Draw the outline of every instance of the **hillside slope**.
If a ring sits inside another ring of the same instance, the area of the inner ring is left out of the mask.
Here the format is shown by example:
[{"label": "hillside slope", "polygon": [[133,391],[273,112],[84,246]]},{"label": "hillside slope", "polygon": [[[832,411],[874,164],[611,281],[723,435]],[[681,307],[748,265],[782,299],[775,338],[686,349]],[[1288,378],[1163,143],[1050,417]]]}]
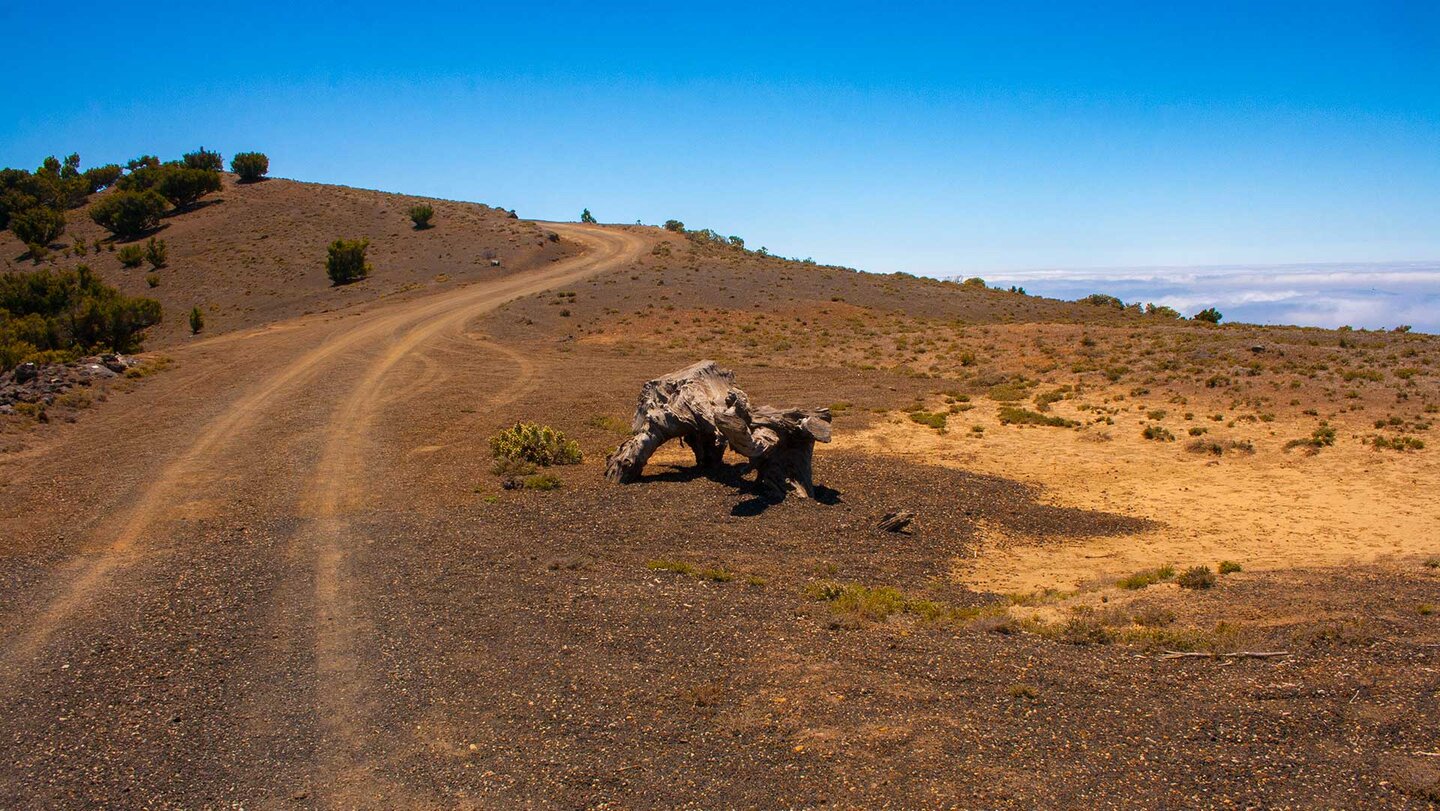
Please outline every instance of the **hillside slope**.
[{"label": "hillside slope", "polygon": [[[123,269],[113,250],[118,244],[86,215],[89,206],[67,212],[67,230],[59,242],[70,247],[77,238],[87,242],[85,255],[59,249],[38,265],[24,258],[27,249],[8,231],[0,232],[0,270],[87,265],[127,294],[148,296],[161,302],[166,320],[151,332],[146,348],[157,349],[189,339],[185,315],[195,305],[206,313],[206,334],[217,334],[338,308],[400,292],[422,292],[442,284],[489,279],[573,256],[575,247],[548,240],[549,229],[488,206],[274,178],[243,185],[227,173],[221,193],[205,197],[194,209],[169,215],[153,235],[168,245],[168,265],[153,274],[159,284],[148,285],[149,267]],[[342,238],[370,238],[369,259],[375,270],[370,279],[336,289],[324,274],[327,244]],[[432,228],[415,231],[406,212],[416,202],[429,202],[436,210]]]}]

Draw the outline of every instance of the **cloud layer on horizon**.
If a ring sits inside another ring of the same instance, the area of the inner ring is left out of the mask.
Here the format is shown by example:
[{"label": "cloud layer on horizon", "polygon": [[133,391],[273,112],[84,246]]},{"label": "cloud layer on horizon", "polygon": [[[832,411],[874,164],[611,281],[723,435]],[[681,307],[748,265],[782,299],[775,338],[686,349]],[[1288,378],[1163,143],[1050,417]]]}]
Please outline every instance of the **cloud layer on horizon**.
[{"label": "cloud layer on horizon", "polygon": [[1229,321],[1269,324],[1290,324],[1333,328],[1346,325],[1374,330],[1406,324],[1421,332],[1440,333],[1440,262],[1397,262],[1385,263],[1238,266],[1047,269],[986,274],[986,281],[994,285],[1023,287],[1031,294],[1073,300],[1096,292],[1117,296],[1127,302],[1152,302],[1169,306],[1189,315],[1207,307],[1217,307]]}]

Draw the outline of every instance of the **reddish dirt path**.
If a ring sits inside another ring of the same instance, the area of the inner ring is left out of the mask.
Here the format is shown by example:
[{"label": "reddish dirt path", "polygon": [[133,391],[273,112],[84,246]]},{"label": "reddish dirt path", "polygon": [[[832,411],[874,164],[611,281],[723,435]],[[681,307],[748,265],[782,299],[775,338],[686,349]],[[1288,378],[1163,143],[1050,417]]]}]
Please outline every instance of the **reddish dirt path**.
[{"label": "reddish dirt path", "polygon": [[[384,680],[368,671],[355,606],[365,601],[345,575],[350,545],[365,542],[345,518],[351,506],[364,501],[366,462],[380,409],[398,396],[417,397],[445,381],[443,371],[422,350],[461,341],[516,367],[516,381],[496,397],[514,397],[534,370],[523,357],[485,346],[466,333],[467,322],[501,304],[631,262],[645,245],[642,238],[622,232],[558,224],[550,226],[587,250],[576,259],[410,301],[373,304],[338,316],[312,317],[199,342],[173,353],[178,367],[90,415],[51,445],[0,468],[8,480],[0,525],[14,543],[0,563],[0,685],[10,701],[0,715],[0,736],[11,753],[0,765],[0,806],[113,804],[134,790],[150,804],[198,806],[223,796],[297,797],[335,807],[416,802],[373,776],[376,757],[399,757],[366,723],[366,705]],[[185,659],[211,659],[193,673]],[[222,537],[239,523],[243,538]]]}]

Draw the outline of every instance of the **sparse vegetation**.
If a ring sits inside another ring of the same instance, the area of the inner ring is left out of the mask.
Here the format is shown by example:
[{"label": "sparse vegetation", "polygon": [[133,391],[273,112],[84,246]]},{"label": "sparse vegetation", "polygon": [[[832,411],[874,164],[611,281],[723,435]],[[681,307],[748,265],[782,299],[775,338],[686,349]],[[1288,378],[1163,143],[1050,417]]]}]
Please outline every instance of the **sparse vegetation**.
[{"label": "sparse vegetation", "polygon": [[[1185,445],[1186,450],[1193,453],[1221,456],[1227,453],[1254,454],[1255,450],[1253,443],[1247,440],[1217,439],[1194,439]],[[1198,435],[1193,432],[1197,429],[1192,429],[1192,435]]]},{"label": "sparse vegetation", "polygon": [[188,318],[190,328],[192,335],[197,335],[204,329],[204,318],[203,313],[198,306],[191,308]]},{"label": "sparse vegetation", "polygon": [[914,422],[931,428],[940,433],[945,433],[947,429],[948,414],[941,412],[929,412],[917,410],[909,414],[909,418]]},{"label": "sparse vegetation", "polygon": [[734,575],[721,567],[709,567],[699,566],[686,562],[667,559],[655,559],[647,562],[646,567],[652,571],[670,572],[683,575],[699,580],[715,582],[729,582],[734,579]]},{"label": "sparse vegetation", "polygon": [[1116,585],[1123,589],[1132,590],[1142,589],[1155,584],[1169,580],[1175,577],[1175,568],[1171,565],[1167,564],[1163,566],[1135,573],[1119,580]]},{"label": "sparse vegetation", "polygon": [[124,268],[135,268],[140,266],[144,262],[145,256],[144,248],[138,244],[131,244],[121,247],[116,253],[116,257]]},{"label": "sparse vegetation", "polygon": [[1241,564],[1234,561],[1226,560],[1220,562],[1218,566],[1219,573],[1223,575],[1241,572],[1243,568]]},{"label": "sparse vegetation", "polygon": [[1011,425],[1034,425],[1065,428],[1071,428],[1077,426],[1078,422],[1053,415],[1048,415],[1015,406],[1003,406],[998,409],[999,420],[1002,424]]},{"label": "sparse vegetation", "polygon": [[1155,424],[1150,424],[1145,426],[1142,432],[1143,439],[1162,442],[1172,442],[1176,440],[1175,435],[1167,428],[1161,425]]},{"label": "sparse vegetation", "polygon": [[1337,433],[1335,428],[1325,423],[1321,423],[1308,438],[1296,439],[1288,441],[1283,448],[1287,451],[1296,448],[1305,448],[1309,454],[1314,454],[1323,448],[1334,445]]},{"label": "sparse vegetation", "polygon": [[337,286],[352,283],[368,277],[373,269],[366,259],[366,252],[371,242],[367,239],[337,239],[328,246],[327,273],[333,285]]},{"label": "sparse vegetation", "polygon": [[144,330],[161,321],[160,304],[152,299],[126,297],[117,290],[104,284],[87,266],[81,265],[76,270],[15,272],[0,274],[0,371],[12,368],[30,358],[44,354],[44,359],[65,360],[89,351],[106,350],[131,353],[139,347]]},{"label": "sparse vegetation", "polygon": [[167,264],[168,248],[164,240],[158,240],[152,236],[146,243],[144,250],[145,259],[150,264],[153,269],[161,269]]}]

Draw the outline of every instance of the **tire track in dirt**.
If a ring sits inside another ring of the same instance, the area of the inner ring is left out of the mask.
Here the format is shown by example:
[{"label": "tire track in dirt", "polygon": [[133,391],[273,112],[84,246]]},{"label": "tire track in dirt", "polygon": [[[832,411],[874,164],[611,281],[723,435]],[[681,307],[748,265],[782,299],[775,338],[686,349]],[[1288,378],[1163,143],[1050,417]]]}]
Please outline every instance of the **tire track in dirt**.
[{"label": "tire track in dirt", "polygon": [[[591,249],[586,255],[544,273],[502,284],[487,296],[463,297],[431,309],[398,330],[398,335],[355,384],[349,397],[336,409],[326,429],[323,450],[303,504],[314,519],[313,530],[297,540],[309,548],[314,564],[315,651],[321,737],[315,785],[328,787],[327,805],[342,807],[404,798],[408,806],[418,801],[378,773],[377,765],[366,755],[369,745],[363,724],[380,686],[365,675],[366,659],[361,640],[371,635],[345,573],[353,543],[347,514],[363,506],[365,488],[363,473],[369,434],[382,408],[394,395],[387,396],[386,383],[398,364],[438,338],[466,336],[467,322],[509,300],[581,279],[637,257],[644,241],[634,236],[568,226],[552,226]],[[518,365],[519,376],[493,399],[501,403],[513,400],[533,385],[534,365],[520,353],[489,344]],[[420,389],[409,390],[409,397],[421,394],[425,385],[434,385],[434,375],[425,374]]]}]

